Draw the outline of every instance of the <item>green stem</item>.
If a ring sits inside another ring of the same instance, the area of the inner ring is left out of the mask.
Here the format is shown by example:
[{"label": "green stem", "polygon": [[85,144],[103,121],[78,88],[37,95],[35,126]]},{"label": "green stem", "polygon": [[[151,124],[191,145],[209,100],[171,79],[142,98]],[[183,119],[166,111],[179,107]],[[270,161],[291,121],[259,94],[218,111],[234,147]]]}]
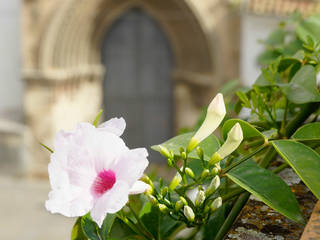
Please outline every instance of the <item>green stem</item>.
[{"label": "green stem", "polygon": [[227,234],[233,223],[248,200],[250,196],[250,193],[246,192],[247,193],[242,193],[237,200],[234,205],[227,218],[219,230],[215,238],[215,240],[222,240],[226,234]]},{"label": "green stem", "polygon": [[280,132],[281,136],[285,136],[286,132],[286,128],[285,130],[286,126],[287,119],[288,105],[288,100],[289,99],[285,98],[285,109],[283,119],[281,125],[281,127]]},{"label": "green stem", "polygon": [[300,111],[296,116],[296,117],[291,120],[287,125],[286,130],[286,134],[285,134],[288,138],[295,132],[296,128],[300,126],[308,117],[320,107],[320,103],[308,103],[303,106]]},{"label": "green stem", "polygon": [[233,191],[221,196],[223,201],[224,202],[229,200],[242,193],[246,191],[245,190],[241,188],[237,188],[239,189],[236,189]]},{"label": "green stem", "polygon": [[278,173],[285,169],[289,166],[287,163],[283,163],[283,164],[274,169],[273,172],[277,174]]},{"label": "green stem", "polygon": [[261,146],[249,154],[245,156],[241,159],[238,161],[234,163],[233,163],[229,166],[224,169],[223,168],[222,174],[226,173],[230,170],[237,166],[245,161],[246,161],[252,157],[266,148],[266,147],[267,146],[263,145]]}]

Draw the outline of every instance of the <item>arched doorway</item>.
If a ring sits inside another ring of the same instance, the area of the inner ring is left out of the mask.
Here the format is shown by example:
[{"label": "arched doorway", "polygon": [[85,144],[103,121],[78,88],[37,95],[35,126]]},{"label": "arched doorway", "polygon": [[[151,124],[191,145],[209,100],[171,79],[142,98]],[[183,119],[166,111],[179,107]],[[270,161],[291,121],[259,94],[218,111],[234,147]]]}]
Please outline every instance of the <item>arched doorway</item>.
[{"label": "arched doorway", "polygon": [[[106,34],[104,39],[102,51],[102,60],[106,67],[106,75],[104,85],[104,97],[105,119],[122,116],[127,120],[127,128],[124,135],[125,141],[129,147],[145,147],[149,148],[152,145],[161,143],[172,136],[173,132],[173,94],[172,86],[173,56],[169,42],[166,35],[158,24],[149,14],[138,8],[133,8],[117,19]],[[150,160],[159,162],[162,158],[156,153],[149,151],[150,155]]]}]

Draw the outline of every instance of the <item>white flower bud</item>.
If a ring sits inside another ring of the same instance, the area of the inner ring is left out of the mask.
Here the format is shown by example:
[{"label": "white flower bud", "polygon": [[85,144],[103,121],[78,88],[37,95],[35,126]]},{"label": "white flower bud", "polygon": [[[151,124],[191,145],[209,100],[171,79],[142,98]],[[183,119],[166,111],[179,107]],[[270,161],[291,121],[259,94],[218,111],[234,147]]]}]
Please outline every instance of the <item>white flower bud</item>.
[{"label": "white flower bud", "polygon": [[196,196],[195,203],[195,205],[199,207],[200,206],[202,205],[205,200],[206,196],[205,197],[205,192],[203,190],[199,190]]},{"label": "white flower bud", "polygon": [[212,180],[210,184],[206,190],[206,196],[210,196],[211,195],[217,190],[220,185],[220,178],[217,174]]},{"label": "white flower bud", "polygon": [[222,159],[229,155],[238,148],[241,143],[243,139],[243,133],[241,127],[239,123],[236,123],[230,131],[229,131],[227,139],[220,149],[217,152]]},{"label": "white flower bud", "polygon": [[187,206],[184,206],[184,214],[188,221],[193,222],[195,218],[195,215],[191,207]]},{"label": "white flower bud", "polygon": [[214,211],[216,210],[222,206],[222,199],[223,198],[220,197],[216,198],[213,202],[211,206],[211,210]]},{"label": "white flower bud", "polygon": [[178,185],[179,185],[182,180],[182,178],[180,174],[178,172],[173,178],[169,186],[169,191],[171,192],[175,190]]},{"label": "white flower bud", "polygon": [[206,138],[215,131],[215,130],[220,124],[225,116],[226,112],[223,96],[220,92],[212,101],[208,107],[206,117],[203,123],[196,133],[191,139],[187,148],[187,152],[191,152],[200,142]]}]

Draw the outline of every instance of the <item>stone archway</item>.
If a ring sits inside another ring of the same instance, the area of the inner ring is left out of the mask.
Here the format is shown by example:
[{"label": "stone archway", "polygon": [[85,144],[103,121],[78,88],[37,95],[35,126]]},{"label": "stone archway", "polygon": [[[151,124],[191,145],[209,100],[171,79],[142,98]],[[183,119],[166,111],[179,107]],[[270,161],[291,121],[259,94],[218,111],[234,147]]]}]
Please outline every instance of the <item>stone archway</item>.
[{"label": "stone archway", "polygon": [[[99,0],[92,1],[84,0],[57,0],[50,2],[50,6],[45,5],[45,1],[33,0],[43,5],[43,12],[39,13],[41,17],[38,24],[38,39],[29,42],[28,51],[33,52],[29,57],[27,53],[28,62],[25,66],[24,77],[27,82],[25,98],[25,113],[27,122],[37,139],[51,145],[52,138],[57,131],[62,128],[71,128],[77,121],[90,121],[98,111],[102,102],[102,84],[104,73],[104,67],[101,63],[100,52],[104,34],[121,14],[132,7],[138,7],[144,9],[154,17],[166,33],[171,44],[175,60],[175,68],[173,72],[175,121],[174,125],[175,129],[194,124],[201,107],[208,101],[208,97],[221,81],[225,81],[216,74],[222,71],[217,66],[218,58],[215,52],[222,51],[214,45],[219,43],[215,30],[217,26],[217,18],[221,18],[221,14],[215,16],[215,9],[223,10],[224,6],[220,1],[213,0],[201,2],[194,0]],[[36,163],[46,163],[44,155],[35,149]],[[90,108],[83,110],[82,106],[90,103]]]}]

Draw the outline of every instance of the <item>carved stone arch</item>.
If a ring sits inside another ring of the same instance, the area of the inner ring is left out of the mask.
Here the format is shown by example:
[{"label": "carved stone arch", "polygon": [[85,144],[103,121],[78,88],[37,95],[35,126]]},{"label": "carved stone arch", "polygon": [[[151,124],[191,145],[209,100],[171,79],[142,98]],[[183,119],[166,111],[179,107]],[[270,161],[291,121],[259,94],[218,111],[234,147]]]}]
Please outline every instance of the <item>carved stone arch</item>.
[{"label": "carved stone arch", "polygon": [[176,72],[180,77],[185,78],[189,73],[200,74],[213,74],[213,55],[209,38],[202,26],[201,22],[193,12],[189,4],[184,1],[178,0],[169,0],[165,1],[153,0],[123,0],[119,1],[111,0],[98,0],[94,1],[80,0],[68,0],[56,14],[49,25],[47,30],[44,34],[40,47],[39,58],[39,68],[45,70],[55,70],[68,69],[72,71],[94,72],[99,69],[100,63],[100,54],[101,42],[106,31],[120,15],[130,8],[135,7],[139,7],[150,13],[158,22],[167,34],[175,55],[176,63]]},{"label": "carved stone arch", "polygon": [[[39,37],[35,40],[31,49],[34,53],[32,65],[32,69],[25,69],[24,76],[27,82],[25,111],[27,123],[31,128],[36,138],[51,146],[52,138],[59,129],[70,129],[76,122],[92,120],[101,107],[102,99],[102,81],[104,77],[104,67],[101,62],[101,49],[104,35],[113,23],[126,11],[134,7],[139,7],[153,16],[167,35],[174,55],[175,67],[173,74],[174,87],[175,129],[187,126],[192,126],[196,121],[201,108],[212,96],[212,91],[216,89],[218,84],[225,80],[216,74],[223,71],[216,64],[223,65],[225,60],[221,61],[222,56],[221,47],[214,46],[218,35],[215,31],[219,22],[216,17],[223,18],[221,14],[216,14],[224,0],[108,0],[55,0],[42,18],[38,19],[38,25]],[[81,105],[90,103],[90,109],[82,109]],[[47,159],[41,154],[37,154],[36,159]],[[215,51],[220,48],[219,57]],[[34,151],[39,152],[37,144]],[[217,43],[227,42],[220,39]]]}]

